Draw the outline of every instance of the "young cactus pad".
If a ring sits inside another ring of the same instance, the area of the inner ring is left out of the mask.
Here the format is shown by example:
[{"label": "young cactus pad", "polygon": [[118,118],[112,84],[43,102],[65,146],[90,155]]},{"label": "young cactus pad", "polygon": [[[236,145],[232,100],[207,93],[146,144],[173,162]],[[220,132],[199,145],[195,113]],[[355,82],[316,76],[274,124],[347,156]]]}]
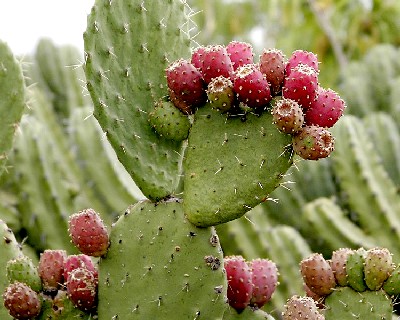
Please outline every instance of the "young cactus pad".
[{"label": "young cactus pad", "polygon": [[115,150],[119,159],[133,178],[146,197],[153,199],[161,199],[172,193],[178,185],[182,158],[182,143],[161,139],[148,123],[148,114],[154,107],[155,102],[167,94],[165,75],[165,69],[169,63],[180,57],[189,56],[190,39],[182,29],[188,21],[185,15],[185,1],[147,0],[114,1],[104,0],[96,0],[88,19],[88,26],[84,35],[86,56],[85,71],[87,79],[87,86],[95,105],[94,114]]},{"label": "young cactus pad", "polygon": [[221,319],[224,312],[228,307],[226,300],[227,285],[225,272],[223,270],[223,257],[218,238],[213,228],[198,229],[185,219],[181,203],[174,199],[153,204],[148,201],[140,202],[128,209],[111,228],[110,247],[106,257],[101,259],[99,267],[99,301],[98,310],[99,320],[120,319],[150,319],[155,317],[159,319]]}]

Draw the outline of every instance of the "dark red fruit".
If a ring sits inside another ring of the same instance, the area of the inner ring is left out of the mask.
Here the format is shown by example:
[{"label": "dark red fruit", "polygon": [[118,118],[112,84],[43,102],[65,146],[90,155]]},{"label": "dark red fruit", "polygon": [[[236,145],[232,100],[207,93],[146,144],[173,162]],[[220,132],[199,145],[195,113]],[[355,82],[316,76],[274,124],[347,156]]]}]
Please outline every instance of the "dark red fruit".
[{"label": "dark red fruit", "polygon": [[70,299],[76,307],[84,311],[89,311],[96,307],[97,302],[98,282],[98,278],[91,272],[85,268],[78,268],[69,273],[66,285],[67,287],[67,292]]},{"label": "dark red fruit", "polygon": [[270,85],[271,89],[271,94],[274,96],[278,94],[281,91],[285,76],[285,56],[282,51],[274,48],[270,49],[264,49],[263,53],[260,55],[259,66],[260,70],[265,76]]},{"label": "dark red fruit", "polygon": [[13,318],[18,319],[32,319],[39,315],[41,308],[41,301],[39,295],[27,285],[19,282],[15,282],[7,286],[3,294],[4,305],[6,309],[8,309],[9,313]]},{"label": "dark red fruit", "polygon": [[275,263],[267,259],[255,259],[250,262],[249,265],[251,269],[252,277],[253,289],[252,296],[250,304],[255,307],[260,308],[271,299],[272,295],[277,287],[278,281],[278,271]]},{"label": "dark red fruit", "polygon": [[64,281],[63,277],[65,261],[67,257],[67,254],[65,250],[45,250],[40,256],[38,268],[39,275],[42,280],[44,289],[47,290],[55,290],[62,285]]},{"label": "dark red fruit", "polygon": [[233,65],[233,69],[235,70],[239,67],[248,64],[252,64],[253,62],[253,49],[252,47],[249,43],[237,41],[231,41],[226,47],[227,52]]},{"label": "dark red fruit", "polygon": [[213,46],[206,46],[203,55],[203,61],[201,71],[204,80],[207,84],[214,78],[219,76],[223,76],[227,78],[232,79],[233,73],[233,66],[225,47],[220,45]]},{"label": "dark red fruit", "polygon": [[313,53],[308,51],[302,50],[297,50],[292,53],[286,65],[286,75],[289,76],[291,72],[292,68],[293,69],[300,64],[307,65],[312,68],[315,72],[319,73],[319,65],[317,56]]},{"label": "dark red fruit", "polygon": [[69,273],[78,268],[85,268],[91,272],[97,277],[98,272],[90,257],[90,256],[84,254],[80,254],[78,255],[72,255],[68,256],[65,262],[64,269],[64,280],[66,281],[68,278]]},{"label": "dark red fruit", "polygon": [[193,50],[191,58],[191,64],[195,66],[196,68],[200,70],[202,66],[205,47],[201,46]]}]

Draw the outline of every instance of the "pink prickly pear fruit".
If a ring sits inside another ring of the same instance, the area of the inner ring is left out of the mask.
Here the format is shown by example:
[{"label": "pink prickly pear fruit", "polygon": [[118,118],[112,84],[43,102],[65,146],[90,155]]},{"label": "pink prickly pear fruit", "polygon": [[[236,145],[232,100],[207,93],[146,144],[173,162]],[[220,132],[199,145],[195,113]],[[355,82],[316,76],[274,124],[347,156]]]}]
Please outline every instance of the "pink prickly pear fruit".
[{"label": "pink prickly pear fruit", "polygon": [[234,90],[236,93],[238,100],[246,105],[250,108],[257,108],[266,107],[269,102],[272,98],[270,91],[269,84],[265,77],[257,67],[253,64],[249,64],[238,68],[235,72],[234,79]]},{"label": "pink prickly pear fruit", "polygon": [[321,254],[315,253],[300,262],[300,270],[304,281],[310,290],[318,295],[323,296],[330,294],[336,286],[336,283],[333,271],[328,261],[325,260]]},{"label": "pink prickly pear fruit", "polygon": [[85,268],[77,268],[69,273],[68,278],[66,284],[68,296],[75,306],[81,310],[85,311],[89,311],[95,308],[97,304],[98,282],[98,278],[91,272]]},{"label": "pink prickly pear fruit", "polygon": [[346,264],[348,256],[353,252],[353,250],[349,248],[340,248],[332,253],[332,256],[330,262],[336,281],[339,286],[347,286],[348,284],[347,273],[346,268]]},{"label": "pink prickly pear fruit", "polygon": [[273,120],[278,129],[284,133],[293,134],[297,132],[302,128],[304,121],[304,116],[303,111],[299,104],[295,101],[290,99],[283,98],[276,101],[271,111],[273,118]]},{"label": "pink prickly pear fruit", "polygon": [[305,283],[303,283],[303,287],[307,297],[309,297],[313,299],[317,305],[317,307],[322,306],[323,306],[324,301],[326,296],[321,296],[312,291]]},{"label": "pink prickly pear fruit", "polygon": [[198,47],[192,51],[191,60],[191,64],[194,65],[199,71],[201,68],[203,63],[203,59],[205,48],[206,47],[201,46],[199,47]]},{"label": "pink prickly pear fruit", "polygon": [[239,67],[248,64],[252,64],[253,62],[253,56],[254,56],[252,47],[249,43],[237,41],[231,41],[226,47],[227,52],[233,65],[233,69],[235,70]]},{"label": "pink prickly pear fruit", "polygon": [[275,291],[278,284],[278,271],[275,263],[267,259],[256,259],[249,262],[250,269],[251,269],[253,288],[252,297],[250,303],[251,306],[255,307],[260,308],[266,304],[271,299],[272,295]]},{"label": "pink prickly pear fruit", "polygon": [[384,248],[373,248],[366,251],[364,270],[364,276],[365,282],[367,286],[370,290],[379,290],[392,273],[395,267],[392,260],[392,255],[388,249]]},{"label": "pink prickly pear fruit", "polygon": [[38,316],[41,310],[41,300],[37,292],[33,290],[27,285],[23,283],[19,282],[15,282],[7,286],[3,294],[4,306],[8,310],[10,315],[15,319],[33,319]]},{"label": "pink prickly pear fruit", "polygon": [[317,73],[319,72],[319,64],[317,56],[312,52],[307,51],[303,50],[295,50],[289,58],[287,64],[286,63],[286,68],[285,72],[288,77],[293,69],[300,64],[307,65],[310,67]]},{"label": "pink prickly pear fruit", "polygon": [[235,98],[235,94],[233,88],[233,84],[231,80],[222,76],[218,76],[220,77],[213,78],[208,85],[207,92],[208,99],[214,109],[220,110],[221,112],[225,112],[231,109],[234,105]]},{"label": "pink prickly pear fruit", "polygon": [[269,49],[265,49],[260,56],[259,61],[259,66],[260,70],[265,76],[270,85],[272,95],[275,96],[281,91],[285,76],[285,65],[286,65],[284,53],[280,50],[273,48]]},{"label": "pink prickly pear fruit", "polygon": [[70,216],[69,223],[69,231],[73,244],[84,254],[97,257],[103,256],[107,251],[109,244],[109,235],[106,227],[99,214],[92,209],[89,208],[74,214]]},{"label": "pink prickly pear fruit", "polygon": [[249,304],[252,297],[253,288],[252,279],[252,275],[251,270],[244,258],[240,256],[230,256],[224,258],[224,265],[226,272],[228,282],[228,286],[227,295],[229,304],[235,309],[239,312],[243,311]]},{"label": "pink prickly pear fruit", "polygon": [[344,110],[346,107],[345,103],[336,92],[331,89],[325,89],[319,86],[316,99],[311,103],[310,107],[306,110],[305,115],[305,123],[308,125],[317,125],[323,127],[332,127],[339,119],[343,114]]},{"label": "pink prickly pear fruit", "polygon": [[42,280],[43,286],[45,290],[56,290],[62,285],[64,281],[63,277],[65,261],[67,257],[67,254],[65,250],[45,250],[40,256],[38,267],[39,276]]},{"label": "pink prickly pear fruit", "polygon": [[296,101],[301,105],[303,109],[309,108],[312,102],[316,99],[319,86],[318,83],[318,76],[314,69],[308,66],[309,65],[300,64],[291,71],[290,75],[285,78],[282,90],[282,96]]},{"label": "pink prickly pear fruit", "polygon": [[233,71],[233,66],[225,47],[220,45],[206,46],[203,55],[203,62],[201,68],[201,72],[203,76],[204,81],[208,84],[212,79],[219,76],[223,76],[227,78],[232,79],[234,70]]},{"label": "pink prickly pear fruit", "polygon": [[165,72],[170,95],[172,94],[171,100],[177,108],[186,114],[193,113],[194,109],[202,105],[206,102],[205,83],[199,70],[192,64],[188,61],[183,59],[179,59],[168,66]]},{"label": "pink prickly pear fruit", "polygon": [[330,131],[324,128],[317,126],[304,126],[293,136],[292,140],[292,144],[294,152],[298,155],[304,159],[309,160],[316,160],[328,157],[334,149],[334,138]]},{"label": "pink prickly pear fruit", "polygon": [[318,310],[317,306],[315,302],[312,298],[308,297],[301,297],[297,295],[293,296],[287,301],[282,314],[283,320],[324,320],[325,318]]},{"label": "pink prickly pear fruit", "polygon": [[67,257],[65,262],[64,269],[64,281],[67,281],[69,273],[78,268],[85,268],[91,272],[97,277],[98,275],[98,271],[95,266],[90,257],[90,256],[84,254],[81,254],[77,255],[71,255]]}]

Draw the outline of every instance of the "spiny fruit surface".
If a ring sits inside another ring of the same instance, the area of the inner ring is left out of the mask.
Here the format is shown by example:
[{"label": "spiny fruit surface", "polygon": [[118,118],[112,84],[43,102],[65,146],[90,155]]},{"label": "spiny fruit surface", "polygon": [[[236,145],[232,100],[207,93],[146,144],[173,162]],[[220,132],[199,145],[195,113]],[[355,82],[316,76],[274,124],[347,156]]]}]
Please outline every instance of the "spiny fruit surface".
[{"label": "spiny fruit surface", "polygon": [[297,132],[302,128],[304,121],[304,116],[303,111],[300,105],[296,101],[289,99],[283,98],[278,100],[277,100],[273,107],[271,112],[273,116],[273,120],[278,129],[284,133],[293,134]]},{"label": "spiny fruit surface", "polygon": [[393,271],[389,277],[385,282],[383,286],[383,290],[390,296],[399,295],[400,293],[400,266],[397,266],[395,270]]},{"label": "spiny fruit surface", "polygon": [[317,125],[323,127],[332,127],[339,119],[343,114],[344,110],[346,106],[344,101],[336,92],[331,89],[327,89],[320,87],[318,89],[317,96],[314,101],[311,102],[310,107],[306,110],[305,115],[305,123],[308,125]]},{"label": "spiny fruit surface", "polygon": [[319,313],[316,304],[312,298],[308,297],[301,297],[297,295],[293,296],[287,301],[282,314],[284,320],[323,320],[325,319],[323,315]]},{"label": "spiny fruit surface", "polygon": [[40,256],[38,268],[39,274],[42,280],[43,286],[45,290],[56,290],[64,282],[63,279],[64,265],[67,255],[66,250],[45,250]]},{"label": "spiny fruit surface", "polygon": [[69,231],[73,244],[83,253],[91,256],[100,257],[106,253],[109,245],[109,237],[107,229],[99,214],[90,208],[81,211],[70,216],[69,221]]},{"label": "spiny fruit surface", "polygon": [[334,149],[334,138],[330,132],[325,128],[320,127],[316,126],[303,126],[294,136],[292,142],[294,152],[304,159],[309,160],[316,160],[328,157]]},{"label": "spiny fruit surface", "polygon": [[254,108],[265,107],[272,98],[268,82],[265,77],[257,67],[253,64],[249,64],[238,68],[235,72],[234,77],[234,89],[237,95],[238,100],[244,103],[250,108]]},{"label": "spiny fruit surface", "polygon": [[352,250],[348,248],[340,248],[332,253],[332,255],[330,263],[335,276],[335,278],[337,282],[340,286],[347,286],[348,282],[347,278],[346,265],[347,259]]},{"label": "spiny fruit surface", "polygon": [[287,63],[286,66],[286,74],[289,76],[291,73],[292,69],[301,64],[307,65],[312,68],[315,72],[319,73],[319,65],[317,56],[313,53],[308,51],[302,50],[295,50],[289,58]]},{"label": "spiny fruit surface", "polygon": [[77,268],[69,273],[68,278],[66,283],[67,291],[69,297],[76,307],[80,309],[80,310],[89,311],[96,307],[97,302],[98,282],[98,278],[91,272],[85,268]]},{"label": "spiny fruit surface", "polygon": [[239,312],[240,312],[248,306],[252,297],[253,287],[251,270],[249,266],[245,260],[242,256],[229,256],[224,258],[224,265],[226,272],[228,283],[228,287],[227,294],[229,305],[231,306]]},{"label": "spiny fruit surface", "polygon": [[321,254],[315,253],[300,262],[300,269],[303,279],[305,283],[312,291],[321,296],[327,295],[331,293],[335,287],[336,283],[333,271],[328,261],[327,262]]},{"label": "spiny fruit surface", "polygon": [[365,259],[364,272],[365,282],[367,286],[370,290],[377,290],[381,288],[383,284],[391,274],[394,268],[394,265],[392,260],[392,256],[389,250],[385,248],[374,248],[368,250],[366,254]]},{"label": "spiny fruit surface", "polygon": [[9,311],[10,315],[16,319],[32,319],[39,315],[41,308],[41,301],[38,294],[27,285],[19,282],[16,282],[9,285],[5,290],[3,294],[4,305]]},{"label": "spiny fruit surface", "polygon": [[276,265],[273,261],[266,259],[255,259],[251,261],[250,260],[249,265],[251,270],[253,289],[250,304],[255,307],[260,308],[270,300],[278,284],[278,270]]},{"label": "spiny fruit surface", "polygon": [[201,70],[202,76],[207,85],[214,77],[223,76],[231,79],[233,75],[233,66],[225,47],[221,45],[206,46],[203,55],[203,60]]},{"label": "spiny fruit surface", "polygon": [[42,282],[37,269],[30,258],[26,256],[22,256],[15,259],[9,260],[6,267],[7,275],[8,279],[10,283],[17,282],[21,282],[26,284],[35,291],[38,292],[42,289]]},{"label": "spiny fruit surface", "polygon": [[[180,59],[175,61],[168,66],[166,70],[166,74],[167,84],[171,94],[173,91],[173,97],[172,101],[178,109],[179,107],[183,113],[190,114],[198,107],[206,102],[205,85],[201,73],[196,67],[187,60]],[[183,110],[182,106],[187,106]]]},{"label": "spiny fruit surface", "polygon": [[346,266],[346,270],[348,282],[349,286],[356,291],[361,292],[365,291],[367,288],[364,278],[364,267],[366,251],[362,248],[353,251],[347,256]]},{"label": "spiny fruit surface", "polygon": [[252,46],[248,43],[239,41],[231,41],[226,47],[227,52],[233,65],[233,69],[235,70],[239,67],[248,64],[252,64],[253,62],[253,50]]},{"label": "spiny fruit surface", "polygon": [[286,65],[284,53],[280,50],[273,48],[269,49],[265,49],[260,56],[259,61],[259,66],[260,70],[265,76],[270,85],[272,95],[277,95],[281,91],[285,76],[285,65]]},{"label": "spiny fruit surface", "polygon": [[235,94],[233,88],[233,84],[231,80],[222,76],[218,76],[220,77],[213,78],[208,85],[207,91],[207,95],[212,107],[221,111],[221,112],[225,112],[231,109],[234,105],[235,98]]},{"label": "spiny fruit surface", "polygon": [[283,87],[282,92],[282,96],[296,101],[305,109],[309,108],[311,104],[317,96],[318,84],[318,76],[314,69],[304,64],[300,64],[291,71],[290,75],[285,78]]},{"label": "spiny fruit surface", "polygon": [[92,261],[90,257],[90,256],[84,254],[80,254],[76,255],[69,255],[65,261],[64,270],[64,281],[67,281],[69,274],[70,273],[74,270],[78,268],[84,268],[88,270],[93,273],[97,278],[98,274],[98,271]]},{"label": "spiny fruit surface", "polygon": [[192,51],[191,60],[191,64],[195,66],[198,70],[200,70],[202,66],[205,47],[201,46],[199,47],[198,47]]}]

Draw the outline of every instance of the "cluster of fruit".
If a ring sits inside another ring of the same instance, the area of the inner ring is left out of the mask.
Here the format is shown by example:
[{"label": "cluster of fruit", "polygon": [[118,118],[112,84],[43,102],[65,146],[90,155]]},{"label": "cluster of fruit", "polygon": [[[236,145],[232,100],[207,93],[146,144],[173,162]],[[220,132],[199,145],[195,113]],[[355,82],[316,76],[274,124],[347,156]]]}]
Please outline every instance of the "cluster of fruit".
[{"label": "cluster of fruit", "polygon": [[109,243],[109,238],[107,230],[99,215],[93,209],[86,209],[71,216],[69,222],[69,230],[72,241],[82,253],[77,255],[67,255],[66,250],[45,250],[40,256],[37,268],[33,263],[31,259],[24,255],[19,258],[10,260],[7,265],[7,274],[10,283],[3,293],[4,306],[9,310],[10,315],[16,319],[32,319],[41,314],[48,312],[50,319],[64,312],[70,314],[75,307],[77,318],[80,311],[89,312],[95,309],[97,305],[98,279],[98,271],[90,256],[99,257],[106,253]]}]

